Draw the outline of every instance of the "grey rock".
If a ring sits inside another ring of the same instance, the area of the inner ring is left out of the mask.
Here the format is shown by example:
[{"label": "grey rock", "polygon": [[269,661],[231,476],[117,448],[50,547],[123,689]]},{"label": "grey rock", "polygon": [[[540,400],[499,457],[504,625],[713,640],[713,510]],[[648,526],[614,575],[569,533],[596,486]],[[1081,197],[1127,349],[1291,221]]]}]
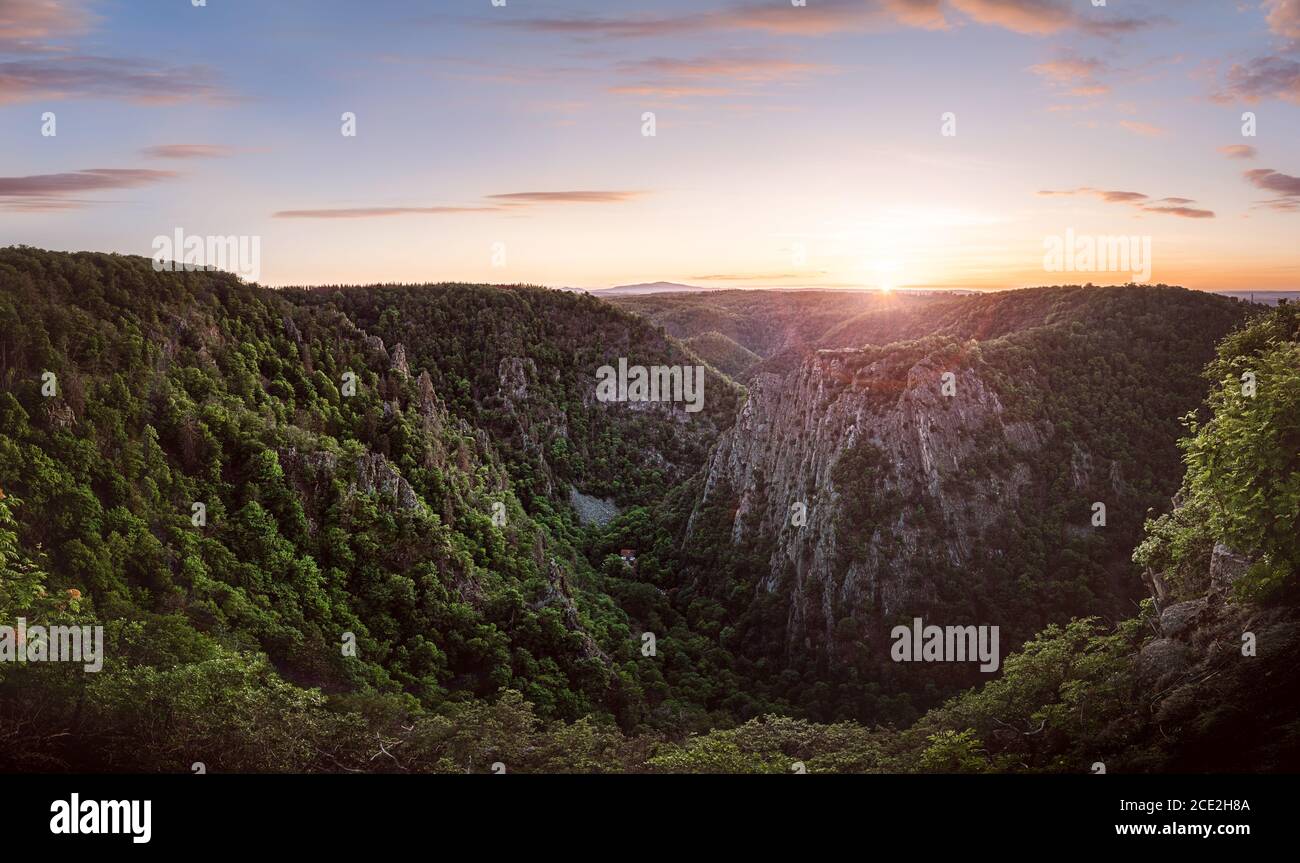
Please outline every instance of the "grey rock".
[{"label": "grey rock", "polygon": [[1234,583],[1247,571],[1251,562],[1246,556],[1238,553],[1222,543],[1216,543],[1212,551],[1210,568],[1211,584],[1212,589],[1219,592],[1225,592],[1231,589]]},{"label": "grey rock", "polygon": [[580,492],[570,486],[569,495],[570,503],[577,515],[581,524],[585,525],[594,524],[603,526],[619,514],[620,510],[612,500],[603,500]]},{"label": "grey rock", "polygon": [[1140,651],[1137,662],[1137,672],[1139,680],[1145,685],[1157,688],[1170,682],[1189,668],[1192,662],[1191,653],[1187,646],[1170,638],[1160,638],[1147,643]]},{"label": "grey rock", "polygon": [[403,344],[397,343],[394,347],[392,354],[391,366],[392,370],[404,378],[410,377],[410,371],[406,355],[405,349]]},{"label": "grey rock", "polygon": [[1207,599],[1203,597],[1171,605],[1163,610],[1160,616],[1160,629],[1167,638],[1177,638],[1188,634],[1197,622],[1205,613],[1207,606]]},{"label": "grey rock", "polygon": [[388,461],[384,456],[376,453],[366,453],[358,459],[356,470],[356,489],[362,493],[377,495],[393,499],[402,510],[414,510],[420,506],[420,501],[413,488]]}]

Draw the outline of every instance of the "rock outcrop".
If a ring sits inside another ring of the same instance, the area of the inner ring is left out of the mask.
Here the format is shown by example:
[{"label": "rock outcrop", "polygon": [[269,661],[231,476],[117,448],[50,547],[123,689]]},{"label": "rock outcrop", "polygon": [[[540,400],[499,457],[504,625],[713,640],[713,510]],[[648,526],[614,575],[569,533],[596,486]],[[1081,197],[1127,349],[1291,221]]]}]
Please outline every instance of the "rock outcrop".
[{"label": "rock outcrop", "polygon": [[1051,432],[1051,424],[1010,421],[997,392],[986,381],[976,347],[967,343],[960,350],[818,351],[790,376],[759,374],[733,428],[722,434],[707,466],[703,496],[691,517],[688,533],[695,531],[704,506],[721,493],[735,494],[733,543],[771,544],[771,575],[757,587],[761,592],[789,591],[788,638],[835,645],[837,617],[886,618],[920,612],[920,604],[935,591],[934,568],[962,569],[972,563],[976,541],[1012,507],[1031,478],[1020,454],[1037,449]]}]

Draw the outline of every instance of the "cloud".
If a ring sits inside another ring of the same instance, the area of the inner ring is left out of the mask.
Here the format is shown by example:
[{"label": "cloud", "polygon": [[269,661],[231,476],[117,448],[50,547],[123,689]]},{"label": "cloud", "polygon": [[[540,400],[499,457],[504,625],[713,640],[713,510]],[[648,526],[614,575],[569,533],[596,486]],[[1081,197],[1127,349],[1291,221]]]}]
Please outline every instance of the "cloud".
[{"label": "cloud", "polygon": [[1128,191],[1100,190],[1089,187],[1080,187],[1072,190],[1045,190],[1037,193],[1041,196],[1064,196],[1091,195],[1109,203],[1127,203],[1149,199],[1147,194]]},{"label": "cloud", "polygon": [[1055,34],[1068,30],[1076,30],[1094,35],[1114,35],[1131,32],[1150,26],[1161,19],[1143,19],[1128,17],[1112,17],[1110,9],[1060,0],[950,0],[953,7],[978,23],[995,26],[1026,35],[1042,36]]},{"label": "cloud", "polygon": [[758,30],[775,34],[817,36],[835,33],[901,26],[943,30],[947,25],[942,9],[942,0],[815,0],[800,8],[784,3],[751,3],[735,5],[716,11],[674,15],[611,17],[577,16],[521,19],[497,24],[536,32],[561,34],[590,39],[619,39],[665,37],[710,31]]},{"label": "cloud", "polygon": [[1126,120],[1122,120],[1118,124],[1123,128],[1136,134],[1146,137],[1160,137],[1168,134],[1168,130],[1145,122]]},{"label": "cloud", "polygon": [[0,62],[0,105],[44,99],[105,98],[151,105],[165,105],[194,100],[218,100],[224,97],[211,72],[203,67],[164,67],[143,61],[95,56],[60,55],[46,58]]},{"label": "cloud", "polygon": [[684,59],[656,58],[621,64],[619,72],[641,80],[610,86],[608,91],[616,94],[670,98],[728,95],[748,89],[748,85],[767,83],[782,79],[800,78],[830,68],[821,64],[776,58],[746,56],[710,57]]},{"label": "cloud", "polygon": [[292,219],[347,219],[384,217],[404,215],[428,215],[487,212],[499,210],[499,207],[467,207],[435,206],[433,207],[378,207],[294,210],[282,210],[273,214],[273,218]]},{"label": "cloud", "polygon": [[875,31],[901,27],[934,30],[949,30],[962,16],[975,22],[1030,35],[1052,35],[1069,29],[1104,36],[1133,32],[1162,20],[1115,16],[1110,9],[1087,6],[1083,11],[1069,0],[815,0],[799,8],[783,2],[751,2],[732,5],[716,11],[654,16],[604,17],[580,16],[527,18],[492,24],[543,33],[561,34],[586,39],[619,39],[669,37],[712,31],[758,30],[779,35],[819,36],[848,32]]},{"label": "cloud", "polygon": [[623,65],[622,69],[627,72],[685,78],[727,78],[745,81],[766,81],[790,75],[819,71],[827,67],[818,64],[770,58],[752,57],[736,58],[706,57],[693,59],[676,59],[656,58]]},{"label": "cloud", "polygon": [[1291,39],[1300,40],[1300,0],[1265,0],[1263,7],[1269,11],[1266,17],[1271,30],[1278,35]]},{"label": "cloud", "polygon": [[573,203],[615,203],[629,201],[644,195],[642,191],[556,191],[554,192],[522,192],[488,195],[489,200],[501,201],[508,204]]},{"label": "cloud", "polygon": [[1031,71],[1058,83],[1072,83],[1076,81],[1093,79],[1098,72],[1104,70],[1104,65],[1101,61],[1094,58],[1082,58],[1074,56],[1068,56],[1031,67]]},{"label": "cloud", "polygon": [[1300,105],[1300,62],[1279,56],[1263,56],[1251,60],[1244,64],[1234,64],[1227,72],[1225,85],[1211,96],[1212,101],[1226,103],[1242,101],[1253,105],[1264,99],[1275,98]]},{"label": "cloud", "polygon": [[1230,159],[1252,159],[1256,157],[1257,151],[1255,147],[1243,144],[1221,146],[1216,150]]},{"label": "cloud", "polygon": [[619,95],[629,95],[672,99],[693,96],[721,96],[733,94],[735,91],[731,88],[668,82],[662,83],[647,83],[611,86],[607,92]]},{"label": "cloud", "polygon": [[1208,218],[1215,218],[1215,213],[1212,211],[1182,206],[1143,206],[1138,209],[1148,212],[1166,214],[1187,218],[1199,219]]},{"label": "cloud", "polygon": [[1102,190],[1089,187],[1081,187],[1070,190],[1045,190],[1037,193],[1041,196],[1080,196],[1085,195],[1095,197],[1107,203],[1128,204],[1141,211],[1195,219],[1216,218],[1213,211],[1186,206],[1195,203],[1194,199],[1183,197],[1167,197],[1154,200],[1147,194],[1130,191],[1112,190]]},{"label": "cloud", "polygon": [[1271,169],[1254,169],[1244,172],[1243,176],[1252,184],[1262,190],[1276,194],[1274,198],[1261,202],[1261,205],[1273,209],[1291,212],[1300,210],[1300,177],[1291,176]]},{"label": "cloud", "polygon": [[1076,96],[1097,96],[1107,94],[1111,88],[1097,79],[1098,75],[1108,71],[1106,64],[1097,59],[1081,57],[1073,54],[1066,54],[1056,59],[1035,65],[1030,67],[1030,71],[1043,78],[1056,87]]},{"label": "cloud", "polygon": [[55,50],[51,42],[82,35],[89,30],[94,19],[80,0],[0,0],[0,50],[10,53],[45,52]]},{"label": "cloud", "polygon": [[73,172],[15,177],[0,177],[0,207],[9,210],[36,211],[70,209],[101,202],[71,197],[85,193],[115,189],[135,188],[175,178],[180,174],[171,170],[93,168]]},{"label": "cloud", "polygon": [[219,158],[230,156],[236,152],[233,148],[222,145],[200,144],[168,144],[149,147],[139,151],[144,155],[151,158],[174,159]]},{"label": "cloud", "polygon": [[273,213],[273,218],[288,219],[350,219],[387,217],[409,215],[445,215],[508,211],[536,205],[580,203],[617,203],[634,199],[647,193],[636,191],[557,191],[553,192],[519,192],[486,196],[490,204],[475,206],[447,206],[407,207],[397,206],[282,210]]}]

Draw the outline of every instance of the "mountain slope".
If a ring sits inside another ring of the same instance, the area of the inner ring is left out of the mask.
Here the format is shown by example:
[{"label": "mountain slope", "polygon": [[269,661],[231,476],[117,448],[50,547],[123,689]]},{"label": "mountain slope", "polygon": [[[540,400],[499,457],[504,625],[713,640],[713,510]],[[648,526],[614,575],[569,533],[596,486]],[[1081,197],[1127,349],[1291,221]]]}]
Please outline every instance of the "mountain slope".
[{"label": "mountain slope", "polygon": [[[919,616],[943,625],[1000,625],[1006,645],[1018,644],[1050,622],[1086,614],[1123,615],[1141,587],[1127,556],[1140,535],[1144,514],[1172,494],[1178,470],[1177,417],[1198,403],[1204,388],[1198,376],[1215,343],[1241,316],[1241,306],[1213,296],[1175,289],[1066,289],[1074,310],[1047,323],[982,342],[934,336],[918,341],[812,354],[787,376],[758,372],[736,425],[721,435],[688,518],[668,517],[683,536],[674,567],[685,596],[706,596],[722,605],[716,616],[729,623],[729,646],[767,690],[827,715],[870,716],[894,709],[866,691],[918,694],[967,685],[979,676],[966,665],[900,666],[887,660],[890,628]],[[1063,288],[1023,293],[1027,323],[1048,319],[1038,309],[1058,306]],[[780,683],[783,669],[797,670],[799,683]],[[1105,505],[1105,526],[1093,524],[1098,503]],[[839,692],[821,684],[839,680]],[[807,524],[794,522],[801,507]]]},{"label": "mountain slope", "polygon": [[[489,434],[449,411],[430,371],[406,362],[402,345],[387,348],[329,303],[291,303],[284,294],[244,285],[220,273],[155,273],[146,259],[94,254],[62,255],[21,248],[0,251],[0,486],[17,507],[16,538],[50,574],[45,591],[78,590],[84,613],[148,632],[147,647],[131,648],[116,635],[114,663],[163,667],[197,661],[217,651],[264,651],[285,679],[333,692],[407,693],[429,707],[514,686],[546,715],[579,716],[617,709],[638,672],[619,670],[636,653],[625,620],[571,544],[565,519],[543,506],[540,520],[528,516],[515,492],[511,469]],[[632,342],[644,327],[629,317]]]}]

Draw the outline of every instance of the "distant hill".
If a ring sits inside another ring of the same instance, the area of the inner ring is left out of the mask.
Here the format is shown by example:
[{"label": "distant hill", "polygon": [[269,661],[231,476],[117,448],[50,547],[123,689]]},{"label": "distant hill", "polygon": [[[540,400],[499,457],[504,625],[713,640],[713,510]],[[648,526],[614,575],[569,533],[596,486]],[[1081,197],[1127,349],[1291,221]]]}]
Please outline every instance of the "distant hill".
[{"label": "distant hill", "polygon": [[1215,294],[1270,306],[1275,306],[1284,301],[1294,304],[1300,302],[1300,291],[1216,291]]},{"label": "distant hill", "polygon": [[648,283],[643,283],[615,286],[610,288],[591,291],[591,293],[601,296],[617,296],[640,295],[669,293],[707,292],[717,290],[716,288],[707,288],[663,281]]}]

